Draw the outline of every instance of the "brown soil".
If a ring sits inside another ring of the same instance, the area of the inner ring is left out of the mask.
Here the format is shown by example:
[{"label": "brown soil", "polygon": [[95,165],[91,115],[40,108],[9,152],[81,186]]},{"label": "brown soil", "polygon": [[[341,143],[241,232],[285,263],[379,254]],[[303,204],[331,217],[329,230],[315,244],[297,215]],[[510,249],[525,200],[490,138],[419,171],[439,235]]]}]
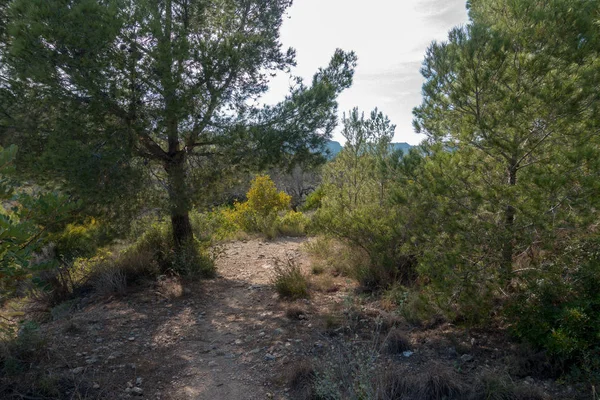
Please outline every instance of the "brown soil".
[{"label": "brown soil", "polygon": [[[283,399],[294,398],[286,373],[302,360],[323,358],[338,343],[348,342],[383,343],[379,338],[372,339],[374,330],[384,337],[392,325],[402,332],[414,352],[409,358],[401,355],[388,356],[411,370],[426,370],[432,361],[444,363],[454,369],[458,364],[463,375],[475,375],[474,370],[503,364],[512,351],[502,336],[477,332],[467,333],[448,324],[416,329],[405,324],[399,318],[380,310],[377,302],[365,300],[350,313],[347,302],[355,284],[346,278],[327,275],[313,276],[313,288],[310,299],[291,303],[278,298],[270,282],[276,262],[294,258],[310,275],[310,263],[301,246],[305,239],[282,238],[272,241],[256,239],[226,244],[218,263],[218,277],[211,280],[182,284],[177,279],[168,278],[136,288],[125,297],[104,299],[84,298],[69,316],[41,325],[50,345],[47,358],[38,367],[53,376],[66,377],[65,389],[75,398],[119,399],[133,397],[151,399]],[[548,392],[556,393],[549,398],[562,398],[567,389],[556,389],[551,382],[523,377]]]},{"label": "brown soil", "polygon": [[[343,295],[340,291],[312,296],[311,300],[303,300],[292,304],[279,300],[270,283],[275,263],[294,257],[308,272],[308,260],[299,248],[303,239],[285,238],[271,241],[257,239],[227,244],[217,263],[219,276],[215,279],[181,284],[177,279],[165,278],[152,288],[140,288],[122,298],[113,298],[83,306],[67,319],[61,319],[43,325],[44,331],[52,337],[50,352],[53,359],[44,367],[57,373],[68,372],[79,384],[76,390],[97,398],[123,398],[131,396],[125,388],[141,387],[145,399],[248,399],[287,398],[285,380],[281,378],[285,366],[312,347],[319,336],[312,316],[328,303],[340,302]],[[300,307],[299,319],[291,319],[285,315],[289,307]],[[340,287],[346,285],[345,279],[338,278]]]}]

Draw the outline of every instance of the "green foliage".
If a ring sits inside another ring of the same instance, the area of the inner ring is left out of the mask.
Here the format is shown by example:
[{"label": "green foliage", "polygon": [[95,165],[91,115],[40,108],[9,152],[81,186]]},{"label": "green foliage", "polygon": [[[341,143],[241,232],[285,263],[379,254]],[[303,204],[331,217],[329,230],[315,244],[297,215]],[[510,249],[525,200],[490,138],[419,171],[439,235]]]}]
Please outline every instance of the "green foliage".
[{"label": "green foliage", "polygon": [[99,222],[91,217],[89,220],[81,224],[70,224],[65,227],[64,231],[52,238],[56,245],[55,250],[57,256],[61,259],[67,261],[71,261],[77,258],[83,257],[84,258],[93,256],[98,248],[101,244],[101,237],[103,228]]},{"label": "green foliage", "polygon": [[295,62],[295,52],[280,45],[280,27],[291,0],[268,0],[249,5],[235,0],[222,0],[209,7],[203,2],[165,2],[158,13],[155,0],[138,0],[133,8],[118,0],[99,1],[83,0],[67,3],[61,0],[14,0],[2,12],[3,28],[0,35],[0,55],[4,71],[2,90],[17,106],[10,105],[10,128],[0,130],[2,136],[14,139],[26,150],[27,161],[20,164],[22,170],[51,185],[56,185],[86,200],[85,204],[108,219],[122,218],[150,203],[170,214],[178,252],[193,235],[188,213],[196,206],[209,204],[221,185],[240,170],[259,170],[277,164],[290,167],[299,162],[316,163],[323,161],[321,151],[336,125],[336,98],[352,81],[356,58],[355,54],[336,50],[328,66],[317,71],[308,85],[297,77],[289,95],[276,105],[263,107],[252,101],[267,90],[271,73],[286,72]]},{"label": "green foliage", "polygon": [[315,210],[321,207],[322,201],[325,194],[322,186],[319,186],[312,192],[308,195],[302,208],[303,211],[308,211]]},{"label": "green foliage", "polygon": [[345,242],[325,236],[317,236],[305,244],[305,249],[310,254],[313,266],[318,270],[326,270],[330,272],[334,275],[340,275],[349,276],[356,279],[360,277],[359,271],[369,266],[369,258],[362,249],[350,246]]},{"label": "green foliage", "polygon": [[311,220],[301,212],[290,210],[280,218],[277,223],[278,227],[278,231],[285,236],[305,236],[307,227]]},{"label": "green foliage", "polygon": [[232,237],[239,228],[234,222],[227,218],[226,208],[216,208],[210,211],[201,212],[197,211],[192,211],[190,214],[191,223],[195,238],[201,242],[206,243],[212,243]]},{"label": "green foliage", "polygon": [[213,277],[216,271],[214,265],[215,255],[210,253],[209,245],[211,244],[194,239],[176,251],[174,240],[170,225],[163,223],[153,223],[144,234],[124,253],[126,258],[130,251],[133,258],[148,254],[152,255],[151,259],[157,264],[161,273],[171,272],[191,278],[198,277],[204,278]]},{"label": "green foliage", "polygon": [[[237,226],[241,231],[261,233],[270,238],[277,236],[279,221],[278,212],[290,209],[291,197],[282,191],[278,191],[270,177],[266,175],[259,175],[252,180],[251,186],[247,194],[247,201],[242,203],[238,202],[234,203],[233,209],[223,211],[226,221]],[[302,215],[290,214],[286,220],[290,229],[301,228]]]},{"label": "green foliage", "polygon": [[597,295],[585,282],[596,284],[597,269],[594,253],[588,249],[577,254],[571,248],[573,238],[587,237],[597,224],[600,188],[598,182],[600,142],[597,94],[588,88],[598,80],[598,34],[593,21],[599,10],[599,2],[585,1],[577,8],[565,1],[542,2],[477,0],[470,3],[470,24],[451,30],[448,42],[431,44],[421,70],[425,79],[423,103],[414,110],[416,130],[428,136],[422,157],[401,165],[392,207],[409,213],[418,224],[410,224],[410,239],[405,243],[418,258],[419,281],[427,284],[430,299],[452,319],[473,324],[486,324],[492,316],[502,315],[521,338],[545,350],[563,365],[578,364],[597,350],[592,343],[597,343]]},{"label": "green foliage", "polygon": [[4,338],[0,352],[0,360],[2,364],[2,372],[8,375],[15,376],[27,370],[30,364],[37,362],[43,355],[43,351],[45,350],[46,342],[40,331],[38,324],[31,321],[27,321],[20,325],[19,329],[14,338]]},{"label": "green foliage", "polygon": [[31,278],[33,273],[54,266],[52,260],[43,260],[36,262],[32,256],[45,245],[48,234],[54,229],[59,229],[66,223],[71,212],[77,207],[76,203],[70,202],[67,198],[54,193],[47,193],[36,195],[28,194],[9,179],[6,175],[15,159],[17,151],[16,145],[6,149],[0,148],[0,189],[2,204],[0,216],[0,302],[12,294],[20,281]]},{"label": "green foliage", "polygon": [[404,245],[408,239],[404,225],[405,218],[399,209],[389,207],[392,193],[392,178],[399,155],[391,151],[390,145],[395,127],[390,122],[380,111],[374,110],[368,120],[355,109],[344,120],[344,134],[347,140],[345,148],[324,170],[321,205],[314,218],[317,230],[347,242],[351,246],[357,246],[369,255],[370,262],[361,269],[354,272],[366,288],[373,289],[386,286],[396,281],[407,283],[414,279],[414,267],[411,256],[405,252]]},{"label": "green foliage", "polygon": [[298,263],[293,259],[288,259],[285,264],[277,263],[275,267],[272,282],[278,294],[283,298],[293,300],[303,298],[307,298],[309,295],[309,289],[308,280]]},{"label": "green foliage", "polygon": [[600,282],[600,261],[599,242],[595,237],[590,239],[577,241],[564,250],[564,254],[551,261],[541,271],[530,271],[528,276],[524,276],[522,281],[523,287],[507,309],[507,315],[513,323],[512,330],[516,335],[539,348],[546,349],[561,365],[566,366],[586,360],[586,363],[579,366],[580,373],[586,368],[592,367],[592,371],[587,371],[585,378],[596,384],[600,383],[600,369],[597,369],[600,362],[598,355],[600,335],[600,293],[598,289]]}]

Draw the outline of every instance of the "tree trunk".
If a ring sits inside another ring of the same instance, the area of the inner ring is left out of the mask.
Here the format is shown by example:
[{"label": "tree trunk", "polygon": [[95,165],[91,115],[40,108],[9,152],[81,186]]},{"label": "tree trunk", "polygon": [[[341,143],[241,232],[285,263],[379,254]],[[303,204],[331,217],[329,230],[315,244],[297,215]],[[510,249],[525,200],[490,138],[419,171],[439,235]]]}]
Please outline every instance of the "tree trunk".
[{"label": "tree trunk", "polygon": [[[504,223],[505,227],[505,236],[502,248],[502,277],[506,282],[510,279],[512,271],[512,260],[514,248],[514,225],[516,210],[512,204],[508,204],[505,209],[505,219]],[[517,167],[516,162],[511,162],[508,169],[509,178],[508,179],[510,186],[515,186],[517,179]]]},{"label": "tree trunk", "polygon": [[168,187],[172,228],[174,241],[176,250],[190,242],[193,238],[193,234],[189,216],[190,205],[188,189],[186,184],[185,167],[185,160],[184,153],[180,150],[171,160],[164,165],[168,176]]}]

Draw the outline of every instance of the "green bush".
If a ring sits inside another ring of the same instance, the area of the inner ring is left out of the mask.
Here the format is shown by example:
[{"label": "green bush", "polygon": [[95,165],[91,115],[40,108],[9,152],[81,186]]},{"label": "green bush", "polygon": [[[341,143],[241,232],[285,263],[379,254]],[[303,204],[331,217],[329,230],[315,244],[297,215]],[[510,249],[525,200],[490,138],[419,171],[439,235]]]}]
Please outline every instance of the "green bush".
[{"label": "green bush", "polygon": [[290,210],[283,216],[277,221],[277,228],[280,233],[285,236],[305,236],[307,227],[310,222],[309,218],[301,212]]},{"label": "green bush", "polygon": [[31,321],[27,321],[20,325],[19,329],[15,336],[4,337],[0,350],[0,360],[2,364],[2,373],[9,375],[16,375],[22,373],[39,360],[43,355],[46,345],[46,340],[41,333],[38,324]]},{"label": "green bush", "polygon": [[313,265],[318,270],[322,269],[330,272],[334,275],[342,275],[357,278],[364,266],[369,264],[369,258],[362,249],[350,246],[342,241],[325,236],[318,236],[306,243],[304,247],[311,257]]},{"label": "green bush", "polygon": [[512,331],[518,337],[541,349],[545,349],[562,367],[571,367],[571,371],[581,378],[600,384],[600,240],[594,239],[577,242],[565,250],[565,254],[541,271],[534,271],[524,279],[519,291],[506,310],[507,317],[513,322]]},{"label": "green bush", "polygon": [[180,248],[179,251],[175,251],[174,241],[170,225],[167,223],[154,223],[131,247],[128,251],[139,254],[151,254],[154,261],[156,262],[161,273],[172,272],[186,276],[193,277],[212,277],[215,273],[215,256],[209,252],[210,243],[205,243],[195,239]]},{"label": "green bush", "polygon": [[56,245],[55,250],[58,257],[66,261],[70,261],[80,257],[92,257],[101,244],[102,226],[97,220],[91,218],[82,224],[69,224],[64,230],[53,238]]},{"label": "green bush", "polygon": [[290,209],[291,197],[283,192],[278,192],[275,185],[268,175],[259,175],[252,181],[251,186],[247,194],[247,201],[242,203],[235,202],[233,208],[223,210],[223,214],[227,222],[236,226],[241,230],[254,233],[261,233],[270,238],[277,236],[279,220],[278,212]]},{"label": "green bush", "polygon": [[212,210],[204,212],[194,211],[190,212],[190,218],[194,235],[200,242],[208,242],[225,240],[234,236],[239,227],[226,217],[225,208],[216,208]]},{"label": "green bush", "polygon": [[320,186],[312,192],[307,196],[302,208],[303,211],[308,211],[315,210],[321,207],[322,201],[325,194],[323,187],[324,186]]},{"label": "green bush", "polygon": [[301,268],[294,259],[288,259],[284,265],[278,263],[275,268],[275,273],[272,282],[278,294],[283,298],[292,300],[302,298],[306,298],[309,296],[308,283],[308,279],[302,271]]}]

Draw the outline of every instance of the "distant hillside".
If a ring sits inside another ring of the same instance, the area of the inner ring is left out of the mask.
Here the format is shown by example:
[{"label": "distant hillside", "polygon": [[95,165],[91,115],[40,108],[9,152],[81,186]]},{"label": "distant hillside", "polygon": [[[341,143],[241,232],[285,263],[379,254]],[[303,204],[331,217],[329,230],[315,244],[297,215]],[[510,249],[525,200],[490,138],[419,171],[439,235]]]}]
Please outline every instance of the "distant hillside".
[{"label": "distant hillside", "polygon": [[392,145],[394,150],[401,150],[405,153],[407,153],[409,151],[412,146],[405,142],[393,142]]},{"label": "distant hillside", "polygon": [[342,146],[338,141],[328,141],[326,145],[326,150],[327,150],[329,154],[329,158],[333,158],[341,151],[343,147]]},{"label": "distant hillside", "polygon": [[[333,158],[342,150],[343,146],[339,142],[335,141],[327,141],[326,148],[329,152],[331,158]],[[391,144],[394,150],[402,150],[406,154],[412,146],[405,142],[393,142]]]}]

